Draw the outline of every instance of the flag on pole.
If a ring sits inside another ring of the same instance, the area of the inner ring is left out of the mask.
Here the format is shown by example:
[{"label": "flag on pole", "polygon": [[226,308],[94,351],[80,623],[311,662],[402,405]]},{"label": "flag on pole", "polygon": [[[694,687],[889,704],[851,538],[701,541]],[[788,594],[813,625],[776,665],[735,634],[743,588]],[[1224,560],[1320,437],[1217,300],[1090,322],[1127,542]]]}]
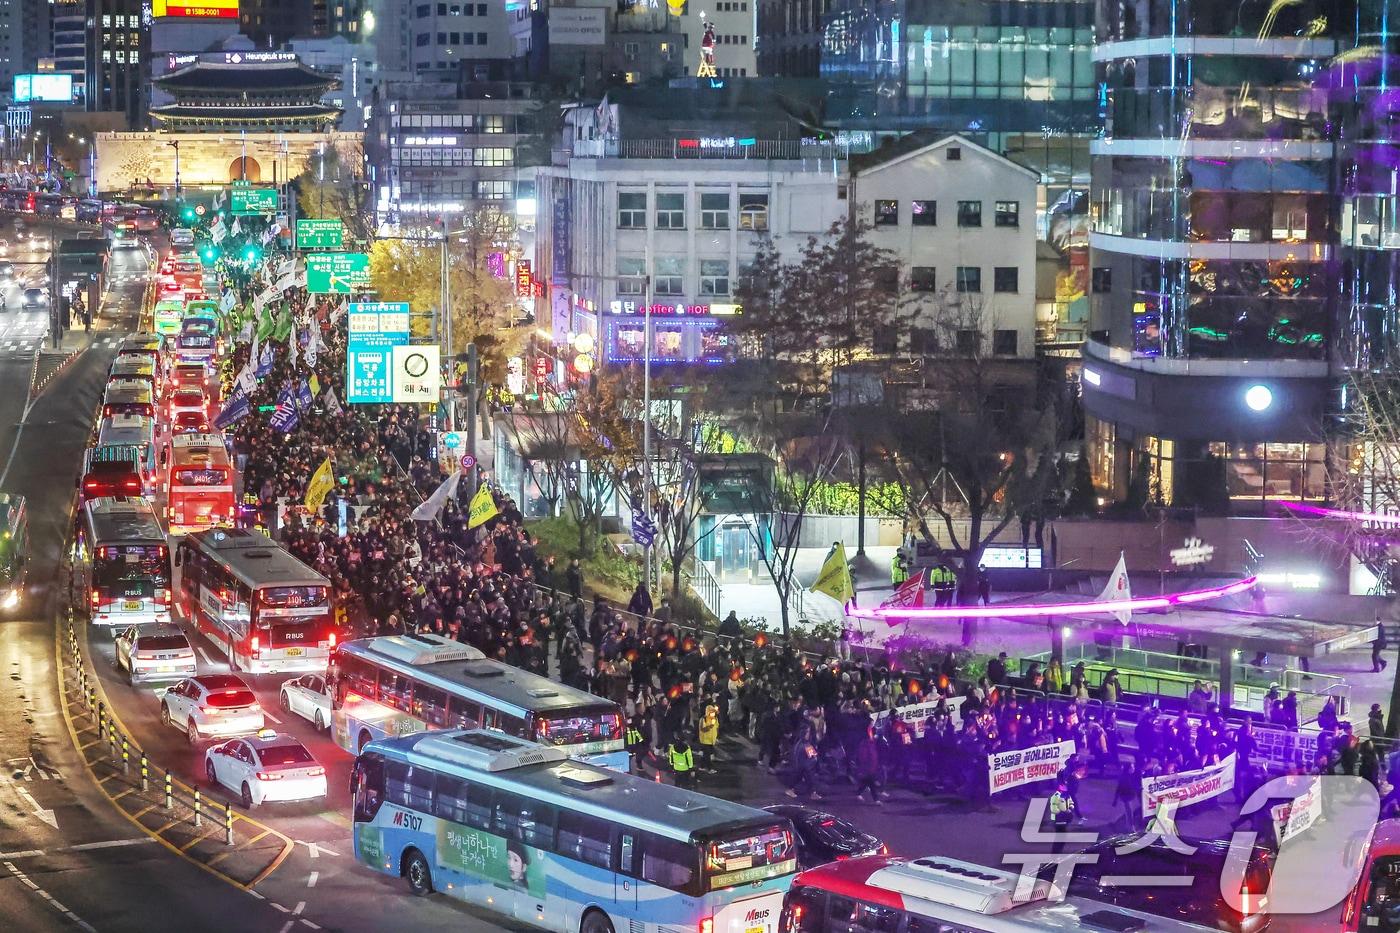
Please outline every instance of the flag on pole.
[{"label": "flag on pole", "polygon": [[455,493],[461,474],[454,471],[428,498],[413,510],[410,518],[420,521],[435,521],[442,509]]},{"label": "flag on pole", "polygon": [[307,485],[304,503],[309,512],[315,513],[320,510],[328,493],[334,488],[334,474],[331,459],[329,455],[312,475]]},{"label": "flag on pole", "polygon": [[237,305],[237,298],[231,289],[226,291],[221,295],[219,307],[221,311],[226,314],[232,310]]},{"label": "flag on pole", "polygon": [[295,430],[299,422],[299,416],[295,405],[290,400],[286,402],[279,402],[270,419],[270,425],[281,433],[288,434]]},{"label": "flag on pole", "polygon": [[311,389],[307,380],[303,380],[296,392],[295,401],[296,406],[301,410],[306,412],[310,411],[314,401],[314,394]]},{"label": "flag on pole", "polygon": [[333,387],[327,387],[324,397],[327,412],[334,417],[338,417],[342,415],[344,411],[334,391]]},{"label": "flag on pole", "polygon": [[885,600],[880,604],[880,608],[899,608],[922,607],[924,603],[926,569],[921,571],[897,587],[891,597]]},{"label": "flag on pole", "polygon": [[272,345],[269,343],[263,345],[260,353],[254,375],[258,378],[263,378],[269,375],[272,371],[274,363],[274,357]]},{"label": "flag on pole", "polygon": [[295,329],[293,329],[289,335],[288,343],[290,359],[290,367],[294,373],[298,363],[299,349],[298,345],[299,341],[295,337]]},{"label": "flag on pole", "polygon": [[[1132,596],[1126,565],[1124,553],[1120,551],[1120,558],[1103,591],[1097,601],[1113,601],[1130,600]],[[1123,608],[1112,610],[1112,614],[1124,626],[1130,622],[1132,614],[1130,609]]]},{"label": "flag on pole", "polygon": [[854,597],[854,587],[845,553],[844,546],[841,542],[834,542],[822,565],[819,575],[810,588],[812,592],[822,593],[829,596],[844,605]]},{"label": "flag on pole", "polygon": [[500,513],[488,485],[482,484],[470,502],[469,508],[468,529],[474,529]]},{"label": "flag on pole", "polygon": [[253,364],[251,360],[239,371],[236,382],[238,390],[244,394],[249,395],[256,390],[258,383]]},{"label": "flag on pole", "polygon": [[250,402],[245,394],[235,391],[225,402],[222,409],[213,422],[213,426],[216,430],[223,431],[252,412]]},{"label": "flag on pole", "polygon": [[236,236],[241,233],[240,217],[235,217],[231,227],[231,233]]}]

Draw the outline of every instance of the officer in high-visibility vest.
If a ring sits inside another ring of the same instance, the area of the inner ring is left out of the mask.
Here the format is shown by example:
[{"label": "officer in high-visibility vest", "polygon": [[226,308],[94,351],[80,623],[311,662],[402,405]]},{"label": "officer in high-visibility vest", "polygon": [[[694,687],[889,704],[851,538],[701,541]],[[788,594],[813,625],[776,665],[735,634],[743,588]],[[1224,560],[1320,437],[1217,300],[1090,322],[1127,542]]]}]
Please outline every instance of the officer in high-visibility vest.
[{"label": "officer in high-visibility vest", "polygon": [[896,550],[891,562],[891,580],[893,586],[898,587],[907,580],[909,576],[907,562],[904,555],[901,550]]},{"label": "officer in high-visibility vest", "polygon": [[639,773],[643,773],[644,760],[647,752],[645,734],[643,730],[644,718],[641,714],[634,714],[625,731],[625,748],[629,752],[634,769]]},{"label": "officer in high-visibility vest", "polygon": [[667,757],[674,776],[676,785],[683,787],[694,787],[694,758],[692,750],[683,738],[678,738],[667,748]]}]

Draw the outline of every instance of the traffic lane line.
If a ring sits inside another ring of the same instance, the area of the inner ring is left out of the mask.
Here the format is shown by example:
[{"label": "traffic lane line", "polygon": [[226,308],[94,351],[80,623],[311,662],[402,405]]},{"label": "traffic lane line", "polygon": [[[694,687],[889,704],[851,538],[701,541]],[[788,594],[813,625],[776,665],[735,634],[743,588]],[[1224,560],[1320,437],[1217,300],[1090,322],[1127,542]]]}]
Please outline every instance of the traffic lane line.
[{"label": "traffic lane line", "polygon": [[42,897],[57,911],[87,933],[96,933],[96,929],[77,915],[34,882],[10,861],[6,861],[2,863],[9,872],[28,888]]}]

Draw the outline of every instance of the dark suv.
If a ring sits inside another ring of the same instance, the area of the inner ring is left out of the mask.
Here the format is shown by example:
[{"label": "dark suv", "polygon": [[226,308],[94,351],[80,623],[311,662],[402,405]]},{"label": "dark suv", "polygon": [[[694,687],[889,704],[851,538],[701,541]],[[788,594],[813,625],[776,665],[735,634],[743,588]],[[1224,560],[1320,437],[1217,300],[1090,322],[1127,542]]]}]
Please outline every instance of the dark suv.
[{"label": "dark suv", "polygon": [[[1159,837],[1143,848],[1128,852],[1143,838],[1135,833],[1104,839],[1083,851],[1098,855],[1096,864],[1076,864],[1068,893],[1235,933],[1260,933],[1268,928],[1272,917],[1266,913],[1268,889],[1274,865],[1274,854],[1262,845],[1255,845],[1245,873],[1246,914],[1231,907],[1222,896],[1220,882],[1230,844],[1220,840],[1180,839],[1195,851],[1188,855],[1171,848]],[[1129,877],[1190,878],[1189,884],[1131,884]],[[1103,883],[1112,876],[1114,884]]]}]

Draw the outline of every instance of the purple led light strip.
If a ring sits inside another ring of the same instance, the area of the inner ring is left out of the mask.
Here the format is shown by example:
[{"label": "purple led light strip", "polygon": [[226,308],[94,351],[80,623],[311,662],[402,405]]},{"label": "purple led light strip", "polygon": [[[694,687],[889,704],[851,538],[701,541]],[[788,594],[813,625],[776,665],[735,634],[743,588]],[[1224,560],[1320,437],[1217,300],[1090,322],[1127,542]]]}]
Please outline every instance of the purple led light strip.
[{"label": "purple led light strip", "polygon": [[1013,618],[1106,614],[1122,611],[1158,609],[1179,605],[1208,601],[1251,590],[1259,583],[1256,576],[1210,588],[1122,600],[1053,604],[949,607],[871,608],[847,606],[847,615],[860,618],[892,620],[900,619]]},{"label": "purple led light strip", "polygon": [[1382,524],[1400,524],[1400,515],[1380,513],[1350,511],[1320,507],[1301,503],[1284,503],[1283,507],[1291,511],[1323,517]]}]

